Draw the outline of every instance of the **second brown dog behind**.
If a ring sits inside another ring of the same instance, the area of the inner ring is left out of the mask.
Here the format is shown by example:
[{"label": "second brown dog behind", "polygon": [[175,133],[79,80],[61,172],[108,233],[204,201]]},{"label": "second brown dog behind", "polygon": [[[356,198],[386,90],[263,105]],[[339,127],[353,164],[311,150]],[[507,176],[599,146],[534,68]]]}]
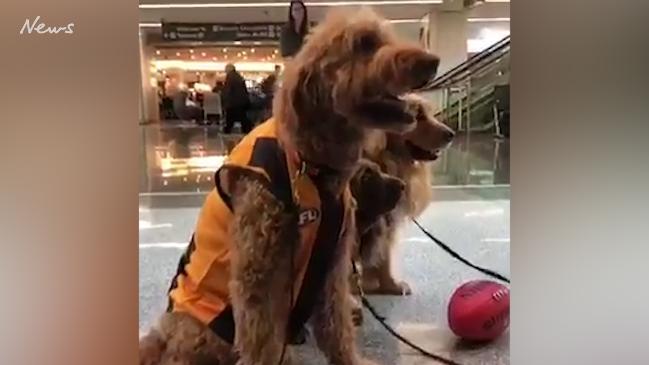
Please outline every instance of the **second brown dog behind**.
[{"label": "second brown dog behind", "polygon": [[423,98],[410,93],[405,99],[417,112],[416,128],[411,132],[401,135],[378,131],[368,138],[364,151],[366,157],[376,163],[383,172],[400,179],[406,184],[403,196],[395,209],[382,215],[376,223],[361,235],[359,247],[362,266],[362,286],[366,293],[394,295],[409,295],[412,289],[406,282],[395,280],[392,271],[392,251],[396,242],[398,229],[408,217],[418,217],[432,200],[432,162],[438,158],[441,151],[449,145],[454,136],[453,130],[434,118],[429,106]]}]

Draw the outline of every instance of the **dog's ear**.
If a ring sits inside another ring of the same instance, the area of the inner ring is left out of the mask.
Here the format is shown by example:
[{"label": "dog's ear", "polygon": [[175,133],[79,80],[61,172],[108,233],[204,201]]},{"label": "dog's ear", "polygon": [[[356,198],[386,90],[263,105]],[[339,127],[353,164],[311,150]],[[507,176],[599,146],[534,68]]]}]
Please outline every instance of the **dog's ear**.
[{"label": "dog's ear", "polygon": [[379,166],[369,161],[363,160],[360,167],[352,179],[351,184],[351,190],[357,203],[356,218],[358,231],[362,233],[373,225],[379,220],[381,216],[391,211],[395,208],[403,193],[404,187],[404,183],[399,179],[381,172]]},{"label": "dog's ear", "polygon": [[215,181],[218,189],[221,194],[230,197],[236,196],[238,191],[246,181],[249,182],[256,181],[266,185],[267,181],[262,172],[254,170],[253,168],[240,166],[236,165],[226,164],[219,168],[216,174]]}]

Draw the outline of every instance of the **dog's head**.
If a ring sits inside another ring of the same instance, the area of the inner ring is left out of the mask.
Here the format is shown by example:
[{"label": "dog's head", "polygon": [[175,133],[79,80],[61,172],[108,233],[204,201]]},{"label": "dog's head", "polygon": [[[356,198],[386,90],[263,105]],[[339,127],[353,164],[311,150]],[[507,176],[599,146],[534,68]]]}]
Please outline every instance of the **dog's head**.
[{"label": "dog's head", "polygon": [[422,87],[434,77],[439,61],[437,57],[428,53],[420,47],[397,40],[389,23],[368,9],[362,9],[354,14],[331,13],[314,31],[295,58],[287,64],[282,85],[275,100],[274,115],[287,136],[306,159],[337,169],[353,169],[361,154],[361,143],[368,129],[378,129],[401,133],[414,129],[416,113],[411,104],[402,99],[402,95]]},{"label": "dog's head", "polygon": [[376,157],[382,151],[386,149],[404,161],[432,161],[436,160],[444,149],[449,146],[455,136],[453,130],[435,118],[428,103],[421,97],[414,94],[409,94],[403,97],[412,110],[416,111],[416,125],[413,130],[402,134],[391,133],[382,131],[373,131],[366,140],[365,145],[365,153],[371,157]]},{"label": "dog's head", "polygon": [[383,215],[393,210],[401,198],[405,187],[404,182],[395,177],[382,173],[378,165],[366,159],[361,159],[359,168],[351,179],[350,187],[352,194],[357,203],[356,218],[357,225],[359,232],[363,232],[370,227]]}]

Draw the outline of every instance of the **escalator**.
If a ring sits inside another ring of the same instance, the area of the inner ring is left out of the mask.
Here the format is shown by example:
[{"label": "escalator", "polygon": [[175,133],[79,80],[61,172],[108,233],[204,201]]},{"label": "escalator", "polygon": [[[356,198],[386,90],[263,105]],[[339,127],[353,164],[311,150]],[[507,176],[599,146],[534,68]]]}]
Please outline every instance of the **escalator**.
[{"label": "escalator", "polygon": [[509,137],[509,85],[510,63],[510,37],[508,36],[481,52],[471,57],[466,61],[436,78],[425,94],[439,106],[436,117],[459,132],[476,132],[493,133],[499,136]]}]

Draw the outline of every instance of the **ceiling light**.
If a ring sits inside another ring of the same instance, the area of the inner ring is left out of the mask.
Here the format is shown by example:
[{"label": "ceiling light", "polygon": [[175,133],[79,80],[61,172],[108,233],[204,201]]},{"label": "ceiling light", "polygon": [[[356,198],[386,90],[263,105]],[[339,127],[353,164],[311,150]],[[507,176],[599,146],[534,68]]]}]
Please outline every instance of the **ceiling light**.
[{"label": "ceiling light", "polygon": [[[423,22],[423,19],[394,19],[389,21],[392,23],[414,23]],[[142,22],[138,24],[142,28],[159,28],[161,27],[161,23],[151,22]],[[261,42],[257,41],[254,41],[253,44],[257,45],[261,45]],[[227,4],[230,5],[239,5],[237,4]],[[267,4],[265,3],[260,3],[263,4]]]},{"label": "ceiling light", "polygon": [[389,20],[389,22],[395,24],[414,23],[423,23],[424,21],[423,17],[418,19],[395,19]]},{"label": "ceiling light", "polygon": [[[158,69],[179,69],[187,71],[211,71],[222,72],[225,66],[226,62],[214,62],[172,60],[160,60],[155,62]],[[274,63],[246,61],[248,62],[237,62],[236,65],[237,70],[244,72],[273,72],[275,65]]]},{"label": "ceiling light", "polygon": [[140,28],[156,28],[161,27],[161,23],[157,22],[143,22],[139,23],[139,25]]},{"label": "ceiling light", "polygon": [[156,50],[156,55],[160,55],[161,51],[160,53],[160,50]]},{"label": "ceiling light", "polygon": [[227,52],[227,48],[223,48],[222,51],[223,52]]},{"label": "ceiling light", "polygon": [[203,51],[201,54],[202,57],[205,57],[206,55],[205,51],[204,53]]},{"label": "ceiling light", "polygon": [[509,22],[511,18],[507,17],[501,17],[499,18],[468,18],[467,21],[470,22]]},{"label": "ceiling light", "polygon": [[[156,4],[140,4],[139,9],[154,9],[177,8],[254,8],[285,7],[289,7],[289,2],[249,2],[245,3],[178,3]],[[305,2],[306,7],[352,6],[367,5],[373,6],[392,5],[417,5],[442,4],[443,0],[389,0],[385,1],[334,1],[312,2]],[[509,2],[509,0],[486,0],[489,2]]]},{"label": "ceiling light", "polygon": [[239,45],[243,43],[240,41],[235,41],[233,42],[235,45]]},{"label": "ceiling light", "polygon": [[178,52],[176,52],[176,56],[178,56],[179,58],[180,54],[179,52]]},{"label": "ceiling light", "polygon": [[190,53],[194,53],[194,50],[192,49],[189,50]]},{"label": "ceiling light", "polygon": [[212,60],[215,61],[218,59],[216,57],[212,57]]}]

